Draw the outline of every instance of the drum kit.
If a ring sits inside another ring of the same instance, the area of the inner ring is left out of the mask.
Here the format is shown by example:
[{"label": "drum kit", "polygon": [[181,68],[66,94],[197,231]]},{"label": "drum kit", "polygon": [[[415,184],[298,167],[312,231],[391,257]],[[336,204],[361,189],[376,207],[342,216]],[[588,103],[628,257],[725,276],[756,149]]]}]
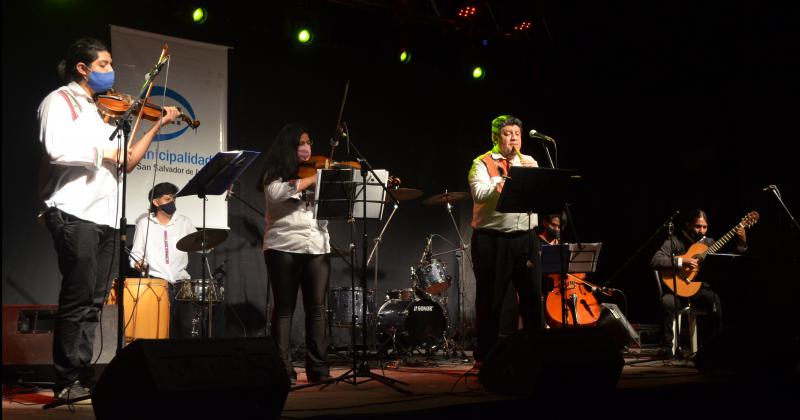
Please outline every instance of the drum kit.
[{"label": "drum kit", "polygon": [[[364,322],[360,319],[364,301],[367,306],[366,326],[373,331],[381,352],[388,354],[390,349],[394,355],[410,355],[416,351],[429,353],[441,349],[445,354],[456,351],[456,345],[447,333],[451,325],[447,303],[447,293],[453,282],[447,271],[447,264],[435,256],[456,252],[464,252],[466,248],[462,239],[459,248],[437,254],[433,254],[432,245],[433,238],[438,235],[427,235],[422,256],[418,262],[410,267],[410,287],[387,290],[384,302],[378,306],[375,301],[375,289],[367,289],[365,300],[363,288],[355,286],[355,294],[352,287],[331,287],[329,298],[329,314],[331,327],[354,328],[351,313],[356,313],[356,328],[364,328]],[[424,199],[423,205],[434,206],[446,205],[452,217],[451,204],[466,200],[470,197],[469,193],[459,192],[447,192]],[[406,188],[388,190],[399,201],[417,198],[423,194],[420,190]],[[463,300],[459,286],[459,312]],[[459,278],[463,278],[463,272],[459,272]]]}]

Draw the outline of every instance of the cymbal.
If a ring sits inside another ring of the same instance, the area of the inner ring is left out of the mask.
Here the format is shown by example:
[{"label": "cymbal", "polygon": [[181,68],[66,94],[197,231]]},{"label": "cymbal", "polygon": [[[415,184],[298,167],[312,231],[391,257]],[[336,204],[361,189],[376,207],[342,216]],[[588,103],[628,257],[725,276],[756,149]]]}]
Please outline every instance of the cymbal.
[{"label": "cymbal", "polygon": [[[388,189],[389,193],[398,201],[404,201],[418,198],[418,197],[422,196],[422,191],[418,189],[406,188],[398,188],[396,189]],[[391,197],[387,193],[386,202],[392,202]]]},{"label": "cymbal", "polygon": [[465,192],[447,192],[445,193],[439,194],[426,198],[423,202],[423,204],[431,206],[436,205],[444,205],[448,203],[454,203],[459,202],[465,200],[470,197],[470,194]]},{"label": "cymbal", "polygon": [[[203,230],[201,229],[196,232],[186,235],[178,241],[176,245],[177,249],[186,252],[193,252],[202,251],[203,234]],[[205,249],[208,250],[213,248],[225,241],[228,235],[228,230],[220,229],[205,229]]]}]

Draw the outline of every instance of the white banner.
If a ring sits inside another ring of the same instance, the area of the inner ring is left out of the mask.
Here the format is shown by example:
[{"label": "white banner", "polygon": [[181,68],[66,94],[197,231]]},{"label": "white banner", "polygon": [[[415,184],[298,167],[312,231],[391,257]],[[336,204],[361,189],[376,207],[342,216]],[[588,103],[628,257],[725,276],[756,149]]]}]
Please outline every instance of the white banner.
[{"label": "white banner", "polygon": [[[149,208],[148,194],[153,185],[163,182],[170,182],[181,188],[218,152],[227,150],[227,117],[228,47],[177,38],[111,25],[112,60],[115,71],[115,91],[135,96],[140,93],[145,82],[145,76],[158,62],[163,46],[167,43],[170,59],[157,76],[148,102],[161,106],[178,106],[188,119],[201,121],[199,127],[193,130],[185,121],[162,128],[136,169],[128,175],[126,215],[130,225]],[[227,205],[223,196],[208,196],[205,224],[208,228],[228,228]],[[203,202],[196,196],[184,196],[175,201],[179,211],[189,217],[198,228],[203,226]],[[152,126],[150,121],[143,121],[138,129],[137,138]]]}]

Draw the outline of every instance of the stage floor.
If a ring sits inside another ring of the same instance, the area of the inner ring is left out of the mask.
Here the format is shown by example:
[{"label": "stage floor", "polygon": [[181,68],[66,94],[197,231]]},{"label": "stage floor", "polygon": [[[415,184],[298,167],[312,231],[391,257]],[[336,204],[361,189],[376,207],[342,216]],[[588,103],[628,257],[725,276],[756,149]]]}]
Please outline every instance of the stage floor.
[{"label": "stage floor", "polygon": [[[593,377],[577,378],[572,389],[563,389],[563,397],[550,395],[545,398],[521,398],[487,392],[478,381],[477,373],[466,360],[433,358],[411,363],[389,363],[383,370],[374,368],[371,372],[408,383],[409,396],[377,381],[359,378],[356,386],[352,381],[334,383],[326,387],[314,386],[291,391],[282,411],[282,418],[355,418],[451,419],[501,417],[514,415],[522,410],[532,415],[536,413],[558,414],[564,417],[575,418],[604,413],[618,417],[667,417],[669,412],[682,413],[681,418],[686,418],[686,409],[699,416],[723,413],[734,414],[753,408],[762,414],[781,412],[785,404],[796,399],[798,395],[797,371],[777,378],[762,374],[699,373],[691,361],[657,359],[645,353],[639,355],[629,354],[613,395],[596,396],[593,392]],[[51,390],[33,390],[4,386],[2,413],[4,419],[94,419],[91,400],[45,410],[43,406],[52,400]],[[346,372],[350,367],[341,364],[335,366],[331,373],[335,377]],[[307,383],[303,369],[298,369],[298,387]],[[697,404],[707,404],[695,409]]]}]

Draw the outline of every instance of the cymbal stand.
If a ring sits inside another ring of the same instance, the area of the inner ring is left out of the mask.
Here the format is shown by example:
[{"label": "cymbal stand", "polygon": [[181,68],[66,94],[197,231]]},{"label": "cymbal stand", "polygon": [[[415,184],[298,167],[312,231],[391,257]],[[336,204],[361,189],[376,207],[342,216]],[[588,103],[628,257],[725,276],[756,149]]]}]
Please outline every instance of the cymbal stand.
[{"label": "cymbal stand", "polygon": [[456,351],[460,351],[460,357],[466,358],[466,354],[464,350],[465,346],[465,318],[464,291],[462,286],[465,275],[464,257],[465,255],[472,267],[472,261],[470,256],[466,251],[468,247],[465,243],[457,223],[453,215],[452,209],[452,205],[449,201],[446,205],[447,211],[459,239],[459,246],[456,255],[459,270],[458,285],[457,284],[458,297],[459,331],[459,342],[454,350],[454,355]]},{"label": "cymbal stand", "polygon": [[[375,258],[374,273],[374,300],[377,296],[378,292],[378,278],[379,256],[379,249],[383,236],[399,206],[395,203],[389,217],[377,237],[373,240],[374,244],[366,263],[368,267],[374,255]],[[372,325],[373,334],[375,337],[377,343],[377,315],[378,306],[376,301],[375,304],[375,309],[376,313],[374,315]],[[395,334],[393,332],[392,337],[393,347],[394,349],[394,338]],[[364,328],[367,328],[367,320],[364,320]],[[365,289],[363,293],[367,292]]]}]

